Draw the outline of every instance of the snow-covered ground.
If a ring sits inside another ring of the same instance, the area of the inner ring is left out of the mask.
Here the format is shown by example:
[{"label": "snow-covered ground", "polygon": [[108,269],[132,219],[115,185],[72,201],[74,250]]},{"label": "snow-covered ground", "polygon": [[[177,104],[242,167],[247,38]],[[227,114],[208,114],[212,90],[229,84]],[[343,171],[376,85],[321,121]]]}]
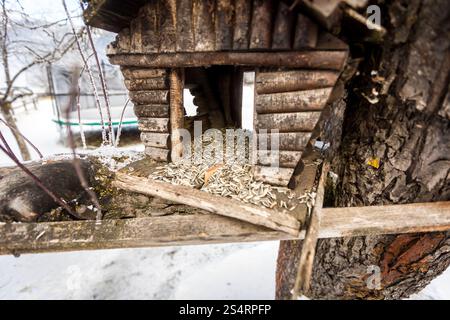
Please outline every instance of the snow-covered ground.
[{"label": "snow-covered ground", "polygon": [[[273,299],[275,288],[275,271],[278,242],[265,242],[261,243],[231,244],[139,249],[127,249],[24,255],[18,258],[11,256],[0,256],[0,299],[189,299]],[[18,114],[18,124],[21,131],[34,142],[44,155],[68,152],[67,148],[61,144],[57,126],[51,122],[51,105],[44,101],[39,105],[38,112],[22,113]],[[420,299],[450,299],[450,268],[445,273],[436,279],[424,290],[413,298]],[[0,155],[0,167],[11,163],[4,155]],[[8,130],[1,129],[6,133],[7,139],[11,142]],[[142,150],[142,146],[136,146],[135,149]]]}]

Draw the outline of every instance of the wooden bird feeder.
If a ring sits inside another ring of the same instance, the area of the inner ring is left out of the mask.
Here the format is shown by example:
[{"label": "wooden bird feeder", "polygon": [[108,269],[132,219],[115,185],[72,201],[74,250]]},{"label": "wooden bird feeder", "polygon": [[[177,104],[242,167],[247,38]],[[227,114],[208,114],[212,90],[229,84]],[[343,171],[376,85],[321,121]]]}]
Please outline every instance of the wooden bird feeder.
[{"label": "wooden bird feeder", "polygon": [[[189,188],[153,181],[136,174],[119,172],[113,185],[125,190],[159,197],[204,210],[209,213],[114,220],[103,220],[101,224],[91,221],[9,224],[0,224],[0,254],[15,253],[226,242],[295,239],[307,238],[296,290],[308,290],[304,286],[308,281],[316,239],[323,238],[362,235],[446,230],[450,229],[450,207],[448,202],[359,208],[322,208],[326,163],[322,169],[313,160],[302,157],[346,62],[349,50],[347,45],[324,29],[341,1],[305,1],[305,6],[292,6],[292,1],[250,0],[154,0],[148,1],[98,0],[89,2],[83,16],[89,25],[117,33],[117,39],[107,47],[110,63],[120,66],[137,116],[146,155],[155,161],[168,162],[181,153],[181,138],[177,132],[180,127],[191,130],[193,121],[201,121],[204,129],[212,128],[241,127],[243,72],[255,72],[254,107],[254,131],[277,129],[279,137],[279,168],[271,167],[265,157],[260,157],[254,167],[255,177],[269,184],[294,188],[299,193],[315,187],[318,194],[312,213],[304,204],[292,212],[265,209]],[[183,92],[189,89],[198,108],[198,116],[187,117],[183,104]],[[258,145],[258,154],[266,152]]]}]

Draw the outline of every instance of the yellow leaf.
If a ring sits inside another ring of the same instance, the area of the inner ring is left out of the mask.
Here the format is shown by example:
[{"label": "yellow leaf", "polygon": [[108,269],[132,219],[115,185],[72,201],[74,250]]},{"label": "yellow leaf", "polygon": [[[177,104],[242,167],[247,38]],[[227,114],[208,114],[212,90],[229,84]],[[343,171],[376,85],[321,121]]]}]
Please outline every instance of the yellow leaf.
[{"label": "yellow leaf", "polygon": [[204,184],[206,185],[211,177],[217,170],[223,166],[223,164],[217,164],[211,167],[207,170],[205,171],[205,175]]},{"label": "yellow leaf", "polygon": [[378,158],[370,158],[367,162],[367,164],[377,169],[380,167],[380,159]]}]

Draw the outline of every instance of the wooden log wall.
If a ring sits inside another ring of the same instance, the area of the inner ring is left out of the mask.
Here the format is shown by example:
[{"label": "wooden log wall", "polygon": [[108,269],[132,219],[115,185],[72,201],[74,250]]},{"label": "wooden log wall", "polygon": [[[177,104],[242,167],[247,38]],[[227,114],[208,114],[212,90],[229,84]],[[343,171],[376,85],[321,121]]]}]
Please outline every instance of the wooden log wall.
[{"label": "wooden log wall", "polygon": [[301,50],[307,48],[321,48],[321,40],[327,41],[322,35],[328,33],[320,30],[316,24],[296,7],[291,11],[289,2],[272,0],[154,0],[141,7],[137,16],[131,22],[129,27],[121,30],[116,41],[109,49],[108,54],[139,53],[146,54],[161,53],[231,51],[266,50]]},{"label": "wooden log wall", "polygon": [[134,105],[134,111],[138,119],[138,127],[141,132],[141,139],[145,146],[145,153],[154,160],[166,162],[170,160],[170,90],[169,75],[167,69],[154,69],[140,68],[122,67],[122,72],[125,78],[125,85],[129,91],[129,95]]},{"label": "wooden log wall", "polygon": [[[178,138],[170,136],[173,129],[179,125],[173,124],[175,117],[181,124],[180,101],[173,105],[168,75],[172,70],[185,68],[187,84],[199,104],[203,117],[208,116],[208,126],[218,129],[235,122],[240,115],[236,108],[238,90],[230,92],[229,88],[235,85],[231,74],[215,78],[221,98],[216,100],[209,89],[211,84],[200,67],[215,65],[229,65],[256,68],[254,125],[257,132],[274,129],[279,130],[279,151],[270,151],[270,139],[266,146],[258,146],[258,162],[254,172],[257,179],[273,184],[287,186],[325,106],[344,65],[348,50],[347,45],[319,27],[309,15],[297,7],[292,11],[288,2],[271,0],[153,0],[140,8],[138,16],[132,20],[129,27],[122,30],[108,52],[112,63],[121,65],[139,121],[139,128],[142,132],[141,138],[146,147],[146,153],[156,160],[170,161],[171,140]],[[270,166],[275,158],[279,160],[279,167]],[[174,107],[178,109],[176,118]]]},{"label": "wooden log wall", "polygon": [[[275,69],[261,68],[256,72],[255,81],[255,129],[258,134],[258,163],[254,172],[256,178],[272,184],[287,186],[296,166],[300,160],[306,146],[326,104],[340,72],[332,71],[292,69]],[[274,138],[279,140],[279,150],[271,150],[271,143]],[[279,132],[271,135],[271,130],[276,130]],[[274,166],[276,158],[280,166]],[[260,141],[269,138],[265,144]]]}]

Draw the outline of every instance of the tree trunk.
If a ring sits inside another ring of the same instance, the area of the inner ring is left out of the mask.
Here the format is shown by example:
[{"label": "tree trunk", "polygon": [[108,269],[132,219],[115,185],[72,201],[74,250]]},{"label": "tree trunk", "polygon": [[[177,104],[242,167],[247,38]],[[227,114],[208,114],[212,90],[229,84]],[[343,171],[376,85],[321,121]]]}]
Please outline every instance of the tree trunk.
[{"label": "tree trunk", "polygon": [[[351,206],[450,200],[450,107],[449,103],[450,39],[450,8],[446,0],[414,0],[410,1],[393,1],[382,7],[382,18],[387,29],[387,38],[381,47],[366,46],[365,58],[360,67],[360,73],[347,84],[347,103],[340,149],[333,162],[333,169],[339,176],[333,206]],[[315,261],[312,287],[309,296],[313,298],[352,299],[356,298],[377,299],[391,299],[404,298],[422,289],[450,265],[450,232],[436,233],[325,239],[319,241]],[[277,274],[277,299],[286,299],[290,297],[301,249],[301,241],[283,241],[280,246]]]},{"label": "tree trunk", "polygon": [[30,154],[25,141],[23,137],[20,134],[13,115],[11,111],[12,106],[9,102],[5,102],[7,103],[1,104],[1,111],[3,115],[5,120],[8,124],[15,139],[19,148],[22,158],[23,161],[27,161],[31,159]]}]

